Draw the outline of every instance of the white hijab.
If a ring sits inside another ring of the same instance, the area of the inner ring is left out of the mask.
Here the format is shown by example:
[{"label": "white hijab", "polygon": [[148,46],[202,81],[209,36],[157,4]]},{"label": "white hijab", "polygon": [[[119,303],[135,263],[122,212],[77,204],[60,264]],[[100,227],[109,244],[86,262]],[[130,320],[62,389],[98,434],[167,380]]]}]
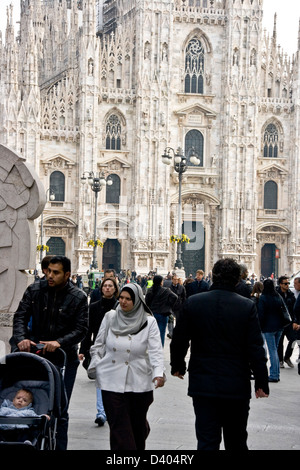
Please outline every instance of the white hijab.
[{"label": "white hijab", "polygon": [[131,334],[136,334],[147,320],[148,315],[152,315],[152,313],[148,306],[146,305],[141,287],[137,284],[130,283],[125,285],[122,290],[125,288],[131,290],[134,295],[134,304],[132,309],[128,312],[124,312],[119,304],[114,312],[116,313],[111,317],[110,326],[113,333],[117,335],[124,336]]}]

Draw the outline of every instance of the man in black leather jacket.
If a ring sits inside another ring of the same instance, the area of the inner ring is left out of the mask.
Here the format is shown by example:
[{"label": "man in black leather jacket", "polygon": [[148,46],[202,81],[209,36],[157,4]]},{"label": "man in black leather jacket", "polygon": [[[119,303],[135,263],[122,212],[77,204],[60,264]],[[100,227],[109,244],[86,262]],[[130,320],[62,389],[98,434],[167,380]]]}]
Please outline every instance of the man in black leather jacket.
[{"label": "man in black leather jacket", "polygon": [[[88,320],[88,305],[86,293],[70,282],[71,266],[70,260],[63,256],[57,256],[52,258],[48,268],[47,279],[38,281],[30,285],[26,290],[14,316],[13,325],[13,336],[10,343],[15,346],[22,352],[30,352],[31,348],[38,343],[44,345],[43,352],[54,364],[57,354],[53,354],[60,348],[65,351],[67,361],[64,380],[67,398],[69,404],[79,363],[77,351],[78,345],[84,338],[87,332]],[[68,414],[67,407],[58,423],[57,450],[67,450]]]}]

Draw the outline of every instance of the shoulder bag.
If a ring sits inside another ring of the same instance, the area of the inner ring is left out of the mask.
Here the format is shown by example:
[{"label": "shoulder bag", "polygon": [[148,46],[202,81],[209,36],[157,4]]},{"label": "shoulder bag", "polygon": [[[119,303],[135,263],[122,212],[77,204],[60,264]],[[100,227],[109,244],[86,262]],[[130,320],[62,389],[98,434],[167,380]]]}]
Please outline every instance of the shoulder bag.
[{"label": "shoulder bag", "polygon": [[284,301],[280,295],[281,303],[282,321],[282,325],[283,327],[287,327],[288,325],[292,323],[292,319],[287,307]]}]

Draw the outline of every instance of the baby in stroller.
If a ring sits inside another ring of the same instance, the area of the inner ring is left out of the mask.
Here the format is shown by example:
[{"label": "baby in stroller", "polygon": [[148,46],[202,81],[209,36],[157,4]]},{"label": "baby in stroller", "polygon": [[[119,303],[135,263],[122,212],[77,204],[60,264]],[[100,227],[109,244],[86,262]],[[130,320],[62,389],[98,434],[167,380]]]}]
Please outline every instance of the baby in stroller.
[{"label": "baby in stroller", "polygon": [[[33,395],[31,391],[26,389],[19,389],[15,395],[12,401],[8,399],[4,400],[0,408],[0,416],[19,417],[41,417],[35,411],[33,407]],[[11,442],[9,441],[22,442],[32,439],[34,432],[27,424],[0,424],[0,441]],[[42,415],[49,419],[51,418],[47,415]]]}]

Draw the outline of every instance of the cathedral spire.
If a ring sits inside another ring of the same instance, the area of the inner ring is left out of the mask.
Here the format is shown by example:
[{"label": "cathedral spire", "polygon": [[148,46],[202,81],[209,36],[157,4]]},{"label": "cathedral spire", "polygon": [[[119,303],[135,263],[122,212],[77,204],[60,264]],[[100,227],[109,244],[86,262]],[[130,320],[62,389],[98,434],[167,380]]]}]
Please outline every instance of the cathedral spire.
[{"label": "cathedral spire", "polygon": [[274,21],[273,34],[272,38],[273,36],[274,45],[276,44],[277,40],[277,13],[275,13],[274,16]]},{"label": "cathedral spire", "polygon": [[84,1],[83,10],[83,31],[85,35],[90,36],[95,36],[96,34],[96,4],[95,0],[86,0]]},{"label": "cathedral spire", "polygon": [[7,9],[7,19],[6,38],[5,51],[6,49],[7,76],[6,80],[8,85],[13,87],[17,90],[18,82],[17,84],[18,74],[18,55],[17,48],[14,35],[13,16],[13,5],[10,5]]},{"label": "cathedral spire", "polygon": [[14,40],[14,35],[13,16],[13,4],[7,6],[7,18],[6,37],[6,43],[15,41]]}]

